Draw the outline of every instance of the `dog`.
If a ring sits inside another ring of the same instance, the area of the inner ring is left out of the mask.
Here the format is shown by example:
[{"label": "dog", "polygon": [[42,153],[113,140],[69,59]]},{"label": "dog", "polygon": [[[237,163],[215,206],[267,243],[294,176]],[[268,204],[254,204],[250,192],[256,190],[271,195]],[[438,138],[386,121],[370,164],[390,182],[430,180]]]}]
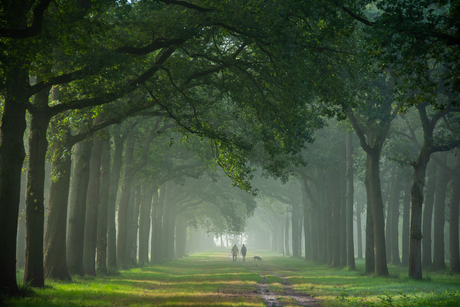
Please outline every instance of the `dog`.
[{"label": "dog", "polygon": [[254,256],[253,258],[255,262],[257,260],[262,261],[262,258],[258,256]]}]

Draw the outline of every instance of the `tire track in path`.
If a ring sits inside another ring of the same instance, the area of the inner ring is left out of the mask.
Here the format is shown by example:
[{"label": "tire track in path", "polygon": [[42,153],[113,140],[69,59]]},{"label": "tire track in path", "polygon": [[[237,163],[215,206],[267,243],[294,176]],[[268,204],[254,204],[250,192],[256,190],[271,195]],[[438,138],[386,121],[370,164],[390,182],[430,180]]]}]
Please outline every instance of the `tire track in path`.
[{"label": "tire track in path", "polygon": [[[280,293],[274,292],[269,289],[269,286],[266,282],[266,275],[263,275],[257,272],[253,269],[251,269],[252,272],[262,277],[262,281],[258,285],[260,292],[260,294],[265,303],[266,307],[280,307],[284,306],[283,303],[279,302],[277,298],[285,298],[289,297],[296,302],[298,306],[313,307],[321,307],[320,300],[316,299],[308,294],[299,292],[293,289],[289,282],[288,278],[273,273],[269,271],[271,275],[279,277],[283,280],[283,287],[284,293]],[[264,268],[258,267],[262,269]]]}]

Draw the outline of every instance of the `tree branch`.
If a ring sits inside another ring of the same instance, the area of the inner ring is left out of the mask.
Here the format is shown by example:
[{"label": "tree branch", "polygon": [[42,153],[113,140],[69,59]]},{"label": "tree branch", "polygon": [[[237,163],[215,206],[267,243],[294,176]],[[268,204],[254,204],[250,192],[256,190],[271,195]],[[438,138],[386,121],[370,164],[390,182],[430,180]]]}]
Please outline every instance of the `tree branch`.
[{"label": "tree branch", "polygon": [[373,148],[368,145],[363,131],[359,126],[352,110],[350,109],[349,114],[348,112],[348,117],[354,129],[356,134],[357,134],[360,141],[361,146],[365,152],[370,154]]},{"label": "tree branch", "polygon": [[[37,36],[41,33],[43,25],[43,19],[44,13],[50,4],[51,0],[39,0],[39,4],[35,8],[33,12],[33,21],[31,26],[26,28],[18,29],[12,29],[0,28],[0,37],[6,37],[14,39],[23,39],[32,37]],[[13,5],[21,5],[19,2]]]}]

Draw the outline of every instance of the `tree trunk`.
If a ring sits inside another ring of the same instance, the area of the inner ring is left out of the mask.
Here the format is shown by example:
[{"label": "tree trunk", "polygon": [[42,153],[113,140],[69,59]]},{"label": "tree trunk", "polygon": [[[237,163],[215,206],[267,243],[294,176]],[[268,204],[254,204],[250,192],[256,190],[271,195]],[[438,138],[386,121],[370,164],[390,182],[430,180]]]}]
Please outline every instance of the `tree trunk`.
[{"label": "tree trunk", "polygon": [[[45,278],[49,279],[64,280],[69,280],[71,279],[67,266],[66,236],[67,224],[67,214],[70,184],[71,168],[72,168],[71,151],[72,145],[66,138],[52,145],[51,148],[52,177],[49,195],[47,226],[45,238],[44,253],[44,270]],[[58,133],[52,121],[50,127],[52,136]]]},{"label": "tree trunk", "polygon": [[459,236],[459,218],[460,188],[460,153],[457,149],[456,158],[456,163],[454,169],[454,177],[452,178],[451,189],[450,203],[449,204],[450,209],[449,230],[449,251],[450,267],[450,271],[454,273],[460,273]]},{"label": "tree trunk", "polygon": [[48,106],[48,99],[50,86],[35,95],[33,107],[30,108],[31,124],[29,138],[29,147],[27,181],[26,206],[26,238],[25,255],[24,282],[36,287],[44,287],[43,255],[44,223],[45,210],[44,205],[45,167],[45,160],[48,144],[46,134],[50,118],[46,113]]},{"label": "tree trunk", "polygon": [[290,222],[289,213],[287,209],[286,210],[284,215],[285,223],[284,235],[285,237],[285,252],[286,256],[290,256],[289,240],[289,236]]},{"label": "tree trunk", "polygon": [[139,265],[143,266],[149,263],[149,244],[150,224],[150,219],[152,204],[152,200],[154,192],[157,188],[157,186],[148,182],[144,181],[142,187],[143,194],[143,198],[140,207],[139,232]]},{"label": "tree trunk", "polygon": [[[371,193],[369,183],[368,175],[368,171],[366,168],[365,183],[367,200],[366,209],[366,238],[365,261],[365,270],[367,274],[372,274],[375,270],[375,264],[374,243],[374,238],[373,213],[373,209],[371,203]],[[369,157],[367,154],[367,165],[369,162]]]},{"label": "tree trunk", "polygon": [[374,248],[375,272],[377,276],[387,276],[389,275],[386,258],[386,254],[384,230],[384,218],[382,197],[381,193],[380,174],[380,157],[381,149],[379,148],[373,150],[369,156],[369,170],[368,174],[369,178],[369,184],[371,195],[374,232]]},{"label": "tree trunk", "polygon": [[83,261],[84,231],[85,227],[86,198],[88,187],[90,167],[91,147],[89,141],[85,140],[75,145],[75,150],[73,168],[73,178],[71,182],[69,213],[67,241],[67,262],[69,273],[72,275],[77,274],[81,276],[84,276]]},{"label": "tree trunk", "polygon": [[113,271],[117,270],[117,258],[116,254],[117,252],[116,243],[117,239],[116,234],[116,206],[118,202],[117,198],[117,194],[119,190],[119,184],[122,166],[124,142],[126,138],[122,138],[119,133],[119,127],[115,127],[113,135],[114,150],[110,182],[109,201],[107,211],[107,265],[109,270]]},{"label": "tree trunk", "polygon": [[134,137],[129,137],[126,145],[124,161],[123,174],[121,179],[120,190],[118,201],[118,225],[117,248],[117,261],[118,267],[125,269],[129,268],[127,255],[128,251],[127,239],[128,233],[128,216],[129,202],[131,190],[132,174],[131,168],[132,168],[134,149]]},{"label": "tree trunk", "polygon": [[164,184],[160,187],[160,191],[158,199],[158,204],[155,225],[155,241],[152,245],[152,252],[155,256],[155,263],[159,263],[163,260],[164,256],[165,243],[164,240],[164,218],[165,198],[167,190],[166,188],[166,184]]},{"label": "tree trunk", "polygon": [[103,138],[101,160],[101,173],[100,194],[100,198],[97,216],[98,216],[97,225],[97,247],[96,251],[97,257],[97,272],[103,275],[107,275],[107,242],[108,220],[107,221],[108,213],[108,209],[110,185],[111,174],[110,169],[111,158],[110,151],[110,143],[108,139],[108,134],[104,132]]},{"label": "tree trunk", "polygon": [[347,265],[350,270],[355,270],[354,246],[353,221],[353,215],[354,193],[353,166],[353,134],[349,133],[346,137],[346,233],[347,255]]},{"label": "tree trunk", "polygon": [[409,231],[410,225],[409,227],[410,219],[410,209],[411,199],[410,188],[410,184],[411,183],[407,182],[404,189],[403,207],[402,230],[402,266],[408,266],[409,262],[409,245],[410,235]]},{"label": "tree trunk", "polygon": [[400,196],[402,188],[400,176],[396,175],[396,180],[392,183],[391,193],[389,201],[389,205],[391,216],[391,224],[389,225],[391,229],[390,233],[391,253],[391,264],[396,265],[400,265],[401,263],[399,253],[399,224],[400,202]]},{"label": "tree trunk", "polygon": [[299,214],[299,206],[297,203],[293,203],[292,206],[291,224],[292,230],[292,235],[291,239],[292,241],[292,245],[293,257],[298,257],[299,250],[298,239],[299,230],[298,227],[298,221],[297,221]]},{"label": "tree trunk", "polygon": [[364,207],[364,204],[360,205],[357,205],[356,213],[357,227],[357,249],[358,253],[357,258],[359,259],[363,259],[363,248],[362,235],[363,231],[362,226],[362,211]]},{"label": "tree trunk", "polygon": [[153,195],[151,213],[151,224],[150,245],[150,262],[151,264],[155,263],[156,259],[155,250],[157,236],[156,231],[157,214],[159,205],[158,192],[158,188],[157,186],[153,192]]},{"label": "tree trunk", "polygon": [[423,232],[424,236],[422,242],[422,263],[423,267],[428,268],[432,267],[432,228],[433,210],[434,198],[436,189],[437,177],[437,172],[438,164],[432,161],[432,162],[428,164],[428,179],[426,187],[424,208],[423,211]]},{"label": "tree trunk", "polygon": [[388,203],[386,207],[387,211],[386,221],[385,228],[386,252],[387,262],[389,263],[391,259],[392,245],[391,239],[392,239],[391,233],[392,231],[391,225],[392,227],[392,196],[394,185],[396,178],[396,167],[394,164],[391,168],[392,170],[390,178],[388,185],[388,188],[390,196],[388,198]]},{"label": "tree trunk", "polygon": [[93,141],[92,150],[90,161],[90,172],[86,202],[85,221],[84,235],[83,256],[83,263],[84,273],[91,276],[96,276],[96,268],[95,257],[97,242],[97,231],[98,209],[100,201],[100,190],[101,168],[102,144],[102,140],[96,137]]},{"label": "tree trunk", "polygon": [[340,248],[341,244],[340,239],[341,213],[340,176],[343,175],[340,171],[335,174],[330,173],[329,175],[333,188],[329,185],[329,190],[331,194],[331,210],[332,216],[330,229],[332,233],[331,232],[332,264],[331,262],[332,267],[340,267]]},{"label": "tree trunk", "polygon": [[15,295],[18,291],[16,276],[16,249],[21,178],[22,167],[25,156],[23,141],[23,137],[26,126],[26,122],[25,118],[28,99],[27,93],[29,85],[28,76],[28,71],[23,68],[23,63],[17,59],[12,59],[11,63],[17,62],[17,64],[12,64],[5,78],[5,92],[3,104],[3,112],[1,120],[0,141],[0,231],[0,277],[0,292],[7,295]]},{"label": "tree trunk", "polygon": [[25,204],[26,186],[27,182],[25,176],[21,176],[21,184],[20,201],[18,221],[17,244],[17,253],[16,251],[17,265],[16,263],[17,268],[24,268],[25,244]]},{"label": "tree trunk", "polygon": [[[445,257],[444,229],[445,223],[445,210],[447,187],[449,180],[450,180],[449,175],[443,167],[438,167],[438,178],[436,186],[436,191],[434,205],[434,229],[433,268],[437,270],[446,270]],[[447,162],[447,157],[445,153],[441,153],[440,156],[440,160],[445,163]]]},{"label": "tree trunk", "polygon": [[128,258],[129,256],[129,262],[131,266],[137,266],[137,257],[138,247],[137,243],[138,241],[139,219],[140,204],[142,200],[141,191],[141,185],[138,181],[134,190],[133,188],[133,200],[129,203],[131,204],[129,210],[130,214],[127,215],[131,217],[129,224],[128,231],[128,242],[130,242],[128,250],[129,250]]}]

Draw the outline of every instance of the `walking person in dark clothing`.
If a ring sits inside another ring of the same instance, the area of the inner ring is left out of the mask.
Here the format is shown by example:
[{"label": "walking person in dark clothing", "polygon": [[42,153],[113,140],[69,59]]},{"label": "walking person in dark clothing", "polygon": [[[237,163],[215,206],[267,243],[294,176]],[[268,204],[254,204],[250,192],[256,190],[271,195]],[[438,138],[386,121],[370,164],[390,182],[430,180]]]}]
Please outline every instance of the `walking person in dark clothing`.
[{"label": "walking person in dark clothing", "polygon": [[247,251],[246,247],[243,243],[243,245],[241,249],[241,253],[243,257],[243,262],[245,262],[245,258]]}]

